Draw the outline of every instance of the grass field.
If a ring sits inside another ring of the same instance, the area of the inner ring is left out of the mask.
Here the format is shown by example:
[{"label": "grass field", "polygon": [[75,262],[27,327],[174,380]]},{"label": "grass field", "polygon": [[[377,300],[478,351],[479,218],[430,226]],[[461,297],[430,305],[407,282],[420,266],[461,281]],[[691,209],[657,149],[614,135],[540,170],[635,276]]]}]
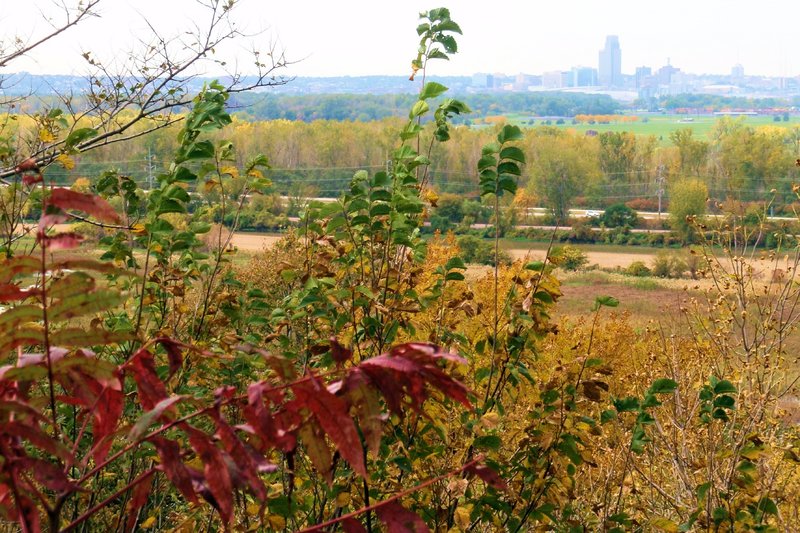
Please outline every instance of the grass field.
[{"label": "grass field", "polygon": [[[665,145],[670,144],[669,135],[672,131],[685,128],[692,128],[696,137],[706,138],[719,118],[718,116],[702,115],[649,114],[641,116],[638,122],[623,122],[604,124],[573,124],[567,119],[564,124],[556,125],[553,120],[553,125],[559,128],[583,132],[593,130],[601,133],[609,131],[617,132],[626,131],[639,135],[652,135],[659,139],[660,143]],[[789,129],[800,126],[800,116],[791,116],[788,122],[775,122],[772,116],[764,115],[762,116],[746,116],[742,118],[746,125],[755,127],[762,126],[775,126]],[[527,127],[543,125],[543,121],[535,117],[518,114],[511,114],[507,116],[509,121],[520,126]],[[530,124],[531,119],[534,123]]]}]

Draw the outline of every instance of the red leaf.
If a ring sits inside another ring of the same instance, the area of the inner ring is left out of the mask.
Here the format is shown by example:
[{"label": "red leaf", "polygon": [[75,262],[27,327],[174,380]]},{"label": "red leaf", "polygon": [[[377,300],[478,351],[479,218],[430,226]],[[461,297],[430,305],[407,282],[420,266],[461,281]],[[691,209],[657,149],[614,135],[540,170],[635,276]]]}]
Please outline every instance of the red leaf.
[{"label": "red leaf", "polygon": [[385,524],[388,533],[422,533],[429,532],[429,529],[422,519],[416,514],[404,508],[394,500],[382,505],[376,509],[376,513],[381,521]]},{"label": "red leaf", "polygon": [[262,442],[258,449],[263,452],[272,447],[278,448],[285,452],[290,452],[296,448],[296,438],[292,431],[285,431],[286,424],[279,425],[268,409],[269,396],[264,392],[268,385],[263,383],[254,383],[248,386],[248,405],[244,407],[244,417]]},{"label": "red leaf", "polygon": [[366,528],[358,521],[353,518],[347,518],[341,522],[342,529],[346,533],[366,533]]},{"label": "red leaf", "polygon": [[74,482],[68,479],[63,470],[63,467],[44,460],[28,457],[24,457],[13,462],[13,468],[32,474],[34,478],[45,487],[53,491],[60,492],[73,492],[81,489]]},{"label": "red leaf", "polygon": [[313,375],[309,374],[309,381],[297,383],[291,387],[301,405],[309,409],[315,416],[320,425],[333,442],[341,455],[351,466],[355,472],[366,478],[367,473],[364,461],[364,451],[354,422],[349,413],[349,407],[346,401],[341,398],[330,393]]},{"label": "red leaf", "polygon": [[165,385],[158,377],[155,368],[155,364],[153,356],[149,351],[143,348],[136,352],[125,366],[125,368],[130,369],[137,384],[140,401],[144,409],[148,411],[153,409],[158,402],[167,398],[167,393]]},{"label": "red leaf", "polygon": [[466,386],[452,378],[437,365],[440,360],[446,360],[461,363],[465,361],[458,356],[441,352],[434,344],[408,343],[394,348],[387,354],[372,358],[360,364],[359,368],[374,382],[384,396],[390,409],[399,416],[402,416],[402,398],[406,395],[412,399],[411,407],[421,412],[422,403],[428,398],[427,386],[429,385],[440,390],[445,396],[461,403],[467,407],[471,407]]},{"label": "red leaf", "polygon": [[39,171],[39,166],[35,158],[29,157],[18,164],[15,168],[15,172],[20,173],[30,171]]},{"label": "red leaf", "polygon": [[38,510],[36,506],[32,500],[21,493],[16,500],[18,513],[18,519],[24,533],[40,533],[40,518]]},{"label": "red leaf", "polygon": [[498,490],[503,491],[507,489],[507,484],[493,469],[483,464],[476,463],[468,467],[463,471],[471,476],[477,476],[488,485]]},{"label": "red leaf", "polygon": [[329,485],[332,483],[332,468],[333,462],[331,452],[325,440],[324,434],[319,425],[312,418],[300,428],[299,435],[302,440],[306,452],[315,468],[325,477],[326,481]]},{"label": "red leaf", "polygon": [[31,290],[31,289],[24,290],[19,288],[17,285],[8,283],[0,283],[0,302],[8,302],[20,300],[23,300],[29,297],[38,295],[39,291],[35,289]]},{"label": "red leaf", "polygon": [[51,236],[42,236],[39,240],[48,250],[71,249],[77,248],[84,238],[80,235],[75,233],[61,233]]},{"label": "red leaf", "polygon": [[212,416],[214,416],[217,432],[220,439],[225,450],[229,454],[245,484],[251,489],[259,501],[264,501],[267,496],[266,488],[262,480],[258,477],[257,473],[263,470],[268,463],[265,459],[261,458],[261,461],[257,461],[252,452],[250,452],[236,435],[231,427],[224,421],[219,413],[215,411]]},{"label": "red leaf", "polygon": [[214,445],[206,434],[186,424],[183,428],[188,434],[191,446],[199,456],[204,465],[204,477],[213,498],[209,502],[217,508],[224,523],[230,523],[233,513],[233,487],[229,471],[221,451]]},{"label": "red leaf", "polygon": [[352,351],[346,348],[338,342],[335,338],[330,338],[330,350],[332,358],[338,363],[344,363],[352,358]]},{"label": "red leaf", "polygon": [[139,418],[131,429],[127,437],[129,441],[133,442],[139,439],[146,431],[153,422],[157,420],[161,420],[165,421],[174,419],[171,417],[165,417],[163,413],[172,413],[174,405],[185,398],[181,395],[174,395],[159,402],[150,410],[145,413]]},{"label": "red leaf", "polygon": [[158,453],[160,460],[160,464],[159,469],[162,470],[173,485],[189,502],[198,503],[197,496],[193,488],[191,473],[181,460],[181,452],[178,443],[172,440],[161,437],[152,437],[148,440],[153,443]]},{"label": "red leaf", "polygon": [[29,441],[32,445],[55,456],[60,458],[68,464],[74,463],[74,459],[70,451],[59,441],[46,434],[37,425],[24,425],[19,422],[11,421],[3,424],[0,428],[0,434],[6,434],[22,438]]},{"label": "red leaf", "polygon": [[75,209],[93,216],[99,220],[106,222],[118,222],[119,218],[117,214],[109,203],[101,197],[90,194],[82,193],[65,188],[53,188],[47,200],[50,205],[53,205],[65,210]]},{"label": "red leaf", "polygon": [[167,337],[162,337],[155,340],[162,345],[167,353],[169,365],[169,374],[168,379],[172,377],[181,367],[183,360],[182,349],[184,345],[174,340]]},{"label": "red leaf", "polygon": [[131,499],[128,505],[128,517],[126,523],[125,531],[133,531],[141,508],[147,503],[149,495],[152,489],[153,474],[151,473],[133,489]]},{"label": "red leaf", "polygon": [[23,175],[22,181],[24,185],[29,186],[34,184],[43,182],[43,175],[37,172],[37,173]]},{"label": "red leaf", "polygon": [[349,397],[356,414],[367,449],[377,456],[383,431],[383,426],[386,416],[382,410],[377,391],[369,385],[368,378],[359,369],[355,369],[348,374],[343,383],[345,393]]}]

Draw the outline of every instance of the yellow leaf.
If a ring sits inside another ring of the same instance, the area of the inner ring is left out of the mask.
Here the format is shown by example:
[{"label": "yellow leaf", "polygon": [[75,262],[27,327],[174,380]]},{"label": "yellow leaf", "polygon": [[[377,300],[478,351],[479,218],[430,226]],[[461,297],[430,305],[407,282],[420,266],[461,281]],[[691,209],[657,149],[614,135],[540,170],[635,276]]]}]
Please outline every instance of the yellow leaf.
[{"label": "yellow leaf", "polygon": [[143,236],[141,235],[146,235],[147,233],[145,226],[143,223],[135,223],[132,227],[132,231],[134,235]]},{"label": "yellow leaf", "polygon": [[220,172],[222,174],[227,174],[234,178],[238,177],[238,170],[236,167],[232,166],[226,166],[228,167],[223,167]]},{"label": "yellow leaf", "polygon": [[496,428],[500,420],[499,414],[495,412],[490,412],[483,415],[480,420],[481,424],[488,429],[492,429]]},{"label": "yellow leaf", "polygon": [[340,507],[343,507],[349,504],[351,500],[351,496],[349,492],[342,492],[337,495],[336,500],[336,505]]},{"label": "yellow leaf", "polygon": [[156,522],[156,517],[154,516],[149,516],[145,521],[140,524],[141,529],[148,529],[154,526]]},{"label": "yellow leaf", "polygon": [[39,129],[39,138],[41,142],[46,143],[50,143],[56,140],[53,134],[49,130],[45,129],[41,129],[40,131]]},{"label": "yellow leaf", "polygon": [[466,531],[470,526],[471,522],[470,515],[470,509],[466,507],[457,507],[454,514],[454,519],[456,524],[462,531]]},{"label": "yellow leaf", "polygon": [[63,167],[68,170],[72,170],[75,166],[75,161],[69,156],[65,154],[60,154],[55,160]]},{"label": "yellow leaf", "polygon": [[651,526],[665,532],[672,533],[677,533],[679,530],[679,526],[673,521],[663,517],[655,517],[650,520]]},{"label": "yellow leaf", "polygon": [[285,519],[279,515],[270,515],[266,518],[271,528],[277,530],[281,530],[285,529]]}]

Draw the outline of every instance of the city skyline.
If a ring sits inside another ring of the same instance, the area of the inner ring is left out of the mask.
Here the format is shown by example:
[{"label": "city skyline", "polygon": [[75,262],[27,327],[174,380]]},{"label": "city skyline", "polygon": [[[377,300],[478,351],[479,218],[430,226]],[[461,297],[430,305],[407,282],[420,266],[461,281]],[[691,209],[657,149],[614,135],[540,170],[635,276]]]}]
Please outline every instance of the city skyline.
[{"label": "city skyline", "polygon": [[[455,0],[448,6],[465,33],[458,39],[460,51],[450,62],[437,62],[434,73],[441,75],[470,75],[475,72],[540,73],[579,65],[597,67],[597,57],[607,35],[617,35],[624,51],[620,72],[632,76],[639,65],[657,68],[669,60],[687,73],[728,74],[733,66],[741,63],[748,75],[795,77],[800,75],[800,57],[792,40],[794,22],[800,18],[800,2],[765,0],[755,10],[752,1],[739,0],[695,2],[676,0],[666,9],[643,9],[641,2],[618,0],[612,4],[573,0],[546,6],[513,0],[506,2],[504,10],[487,10],[470,2]],[[265,10],[263,3],[245,0],[237,11],[242,30],[255,36],[219,53],[230,64],[249,65],[251,60],[246,53],[251,41],[262,50],[271,41],[286,50],[288,59],[297,61],[285,73],[296,76],[397,75],[406,73],[416,41],[415,28],[418,12],[435,6],[428,1],[414,0],[397,4],[352,0],[329,3],[321,0],[272,4]],[[148,0],[102,0],[100,18],[89,20],[23,61],[14,62],[13,70],[53,74],[79,73],[87,67],[80,55],[88,49],[100,55],[126,48],[151,25],[167,34],[191,27],[191,20],[201,12],[192,0],[180,0],[167,3]],[[16,2],[0,14],[0,32],[7,40],[14,34],[31,40],[47,28],[39,11],[53,7],[48,2]]]}]

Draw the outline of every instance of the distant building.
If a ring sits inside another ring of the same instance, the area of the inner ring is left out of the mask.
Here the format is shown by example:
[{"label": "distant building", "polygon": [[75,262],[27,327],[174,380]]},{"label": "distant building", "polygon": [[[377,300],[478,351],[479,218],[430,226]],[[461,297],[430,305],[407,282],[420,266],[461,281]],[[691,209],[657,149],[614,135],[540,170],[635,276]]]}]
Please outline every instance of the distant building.
[{"label": "distant building", "polygon": [[731,68],[731,78],[739,80],[744,78],[744,69],[742,65],[741,64],[737,64]]},{"label": "distant building", "polygon": [[640,89],[648,84],[648,80],[652,75],[652,70],[650,67],[642,66],[636,68],[635,73],[635,88]]},{"label": "distant building", "polygon": [[599,52],[599,84],[606,87],[617,87],[622,86],[623,81],[621,71],[621,51],[618,36],[612,35],[606,37],[605,48]]},{"label": "distant building", "polygon": [[477,73],[472,75],[471,87],[484,89],[488,88],[490,89],[494,87],[494,76],[491,74],[481,73]]},{"label": "distant building", "polygon": [[576,87],[589,87],[598,85],[598,74],[596,69],[589,67],[573,67],[570,72],[571,78],[571,86]]},{"label": "distant building", "polygon": [[658,79],[658,83],[662,85],[671,85],[673,76],[680,72],[680,69],[675,67],[670,64],[668,59],[668,64],[662,67],[658,70],[656,75]]},{"label": "distant building", "polygon": [[564,72],[560,71],[550,71],[542,74],[542,87],[549,89],[555,89],[562,88],[566,86],[564,78]]}]

